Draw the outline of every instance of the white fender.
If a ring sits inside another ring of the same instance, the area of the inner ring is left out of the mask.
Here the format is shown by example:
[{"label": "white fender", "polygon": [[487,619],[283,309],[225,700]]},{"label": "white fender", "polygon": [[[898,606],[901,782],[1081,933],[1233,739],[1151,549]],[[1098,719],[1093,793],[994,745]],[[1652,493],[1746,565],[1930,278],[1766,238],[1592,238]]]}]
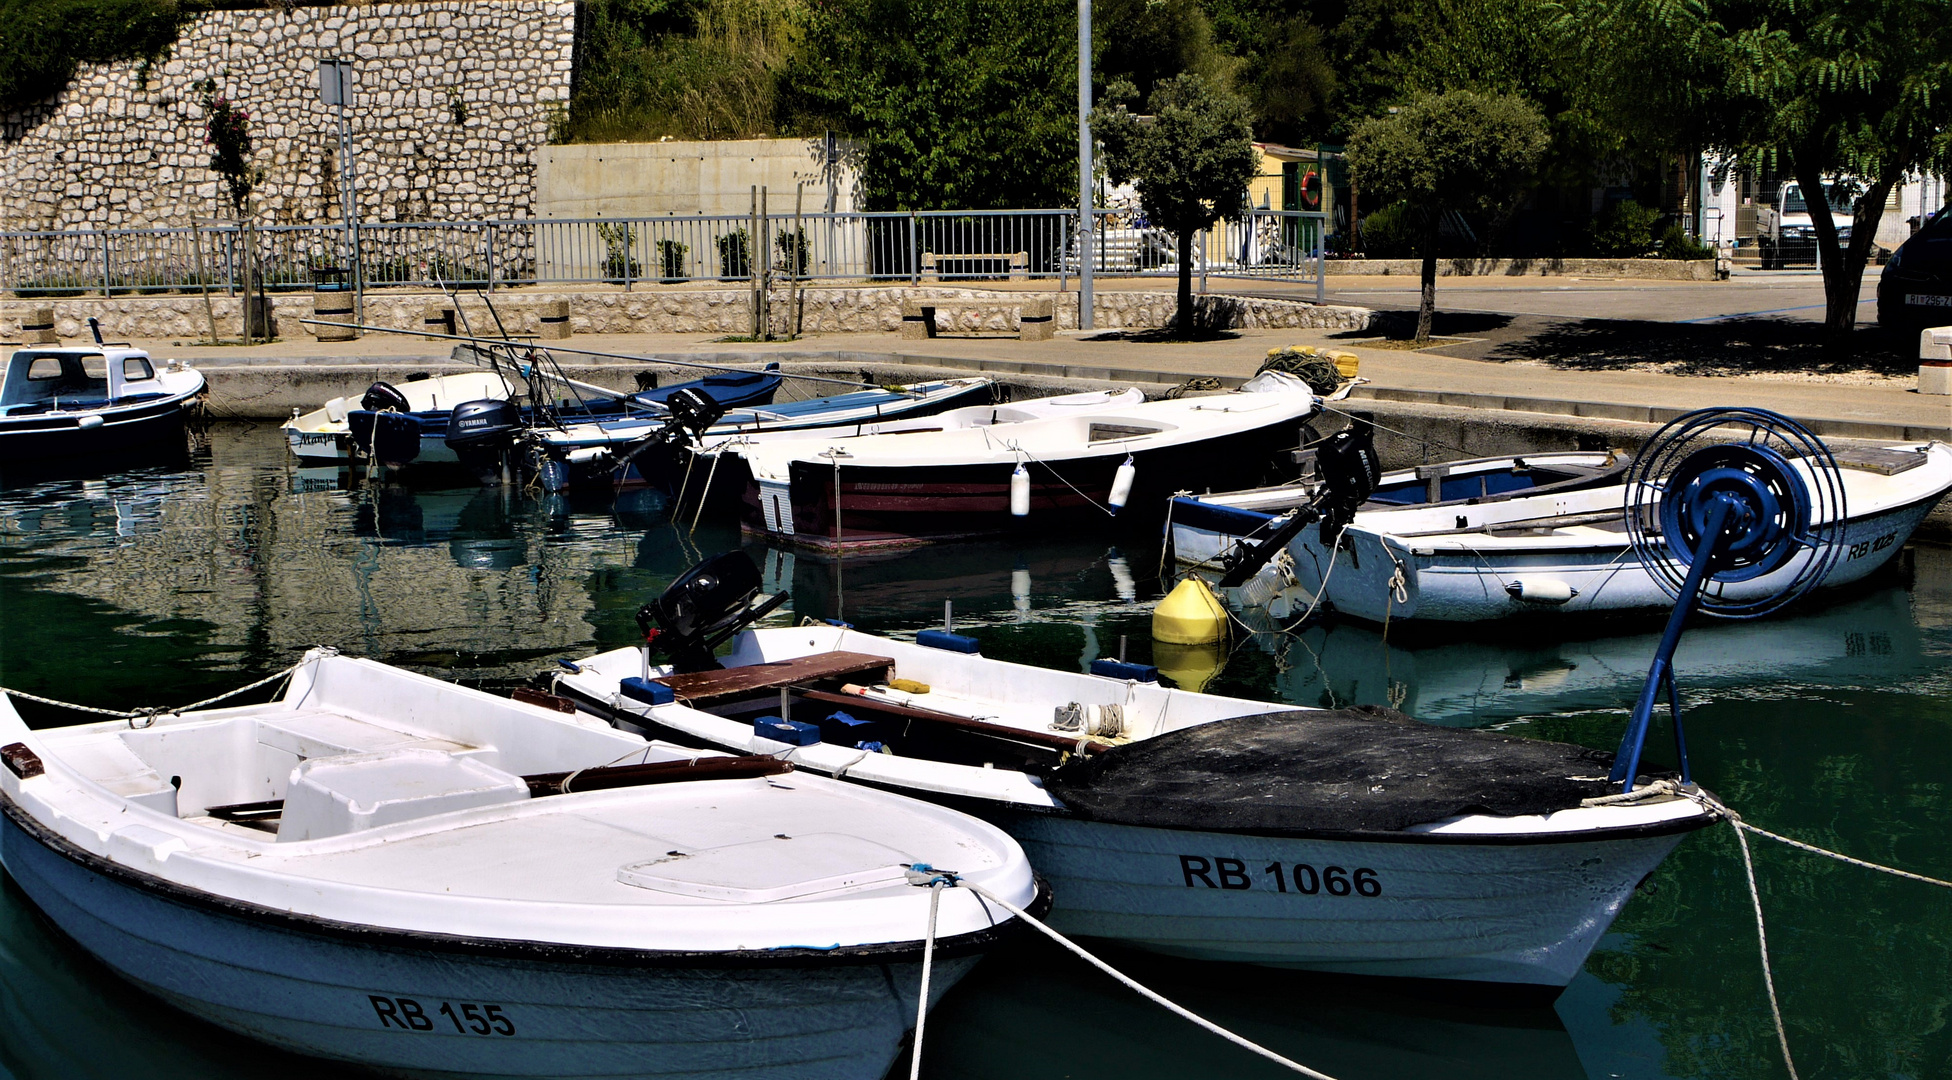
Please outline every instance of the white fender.
[{"label": "white fender", "polygon": [[1019,463],[1012,474],[1009,487],[1009,501],[1011,515],[1018,517],[1026,517],[1030,509],[1030,477],[1024,464]]}]

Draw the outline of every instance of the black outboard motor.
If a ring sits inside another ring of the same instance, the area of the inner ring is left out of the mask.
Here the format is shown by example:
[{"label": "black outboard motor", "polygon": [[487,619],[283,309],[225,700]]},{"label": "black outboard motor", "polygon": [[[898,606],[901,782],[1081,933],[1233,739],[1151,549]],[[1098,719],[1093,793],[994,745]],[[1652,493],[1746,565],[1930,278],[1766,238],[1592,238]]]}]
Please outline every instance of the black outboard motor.
[{"label": "black outboard motor", "polygon": [[713,655],[715,648],[747,626],[783,604],[789,593],[782,591],[769,597],[760,595],[762,580],[758,568],[743,551],[735,550],[705,560],[685,572],[656,599],[642,607],[635,617],[651,651],[666,653],[679,673],[721,669]]},{"label": "black outboard motor", "polygon": [[370,386],[361,399],[361,409],[377,412],[390,411],[405,413],[412,411],[409,402],[401,391],[386,381],[377,381]]},{"label": "black outboard motor", "polygon": [[1357,419],[1350,427],[1330,437],[1318,450],[1317,462],[1327,488],[1319,503],[1321,514],[1321,543],[1331,549],[1360,506],[1375,491],[1381,476],[1379,460],[1373,445],[1373,426],[1366,420]]},{"label": "black outboard motor", "polygon": [[673,392],[666,402],[669,417],[661,427],[623,447],[616,457],[615,470],[619,474],[641,458],[645,459],[639,466],[639,472],[647,476],[670,473],[678,460],[680,450],[698,439],[725,414],[725,408],[708,394],[692,387]]},{"label": "black outboard motor", "polygon": [[459,404],[451,411],[445,443],[463,465],[470,467],[487,483],[499,476],[517,435],[523,427],[520,407],[510,400],[483,399]]},{"label": "black outboard motor", "polygon": [[417,458],[421,445],[421,426],[419,418],[412,413],[384,410],[360,409],[346,414],[353,456],[392,466],[409,464]]}]

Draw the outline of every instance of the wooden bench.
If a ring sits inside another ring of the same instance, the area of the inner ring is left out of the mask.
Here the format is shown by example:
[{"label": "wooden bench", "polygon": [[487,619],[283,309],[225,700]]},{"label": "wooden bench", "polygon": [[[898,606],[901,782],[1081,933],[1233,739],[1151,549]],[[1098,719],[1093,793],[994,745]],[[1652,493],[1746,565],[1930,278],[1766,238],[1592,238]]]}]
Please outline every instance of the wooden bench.
[{"label": "wooden bench", "polygon": [[656,680],[671,687],[678,700],[697,705],[767,690],[800,685],[817,681],[876,673],[869,682],[885,682],[893,670],[894,661],[890,658],[845,651],[836,651],[809,655],[788,660],[717,670],[667,675]]},{"label": "wooden bench", "polygon": [[902,337],[914,339],[923,339],[936,337],[935,316],[938,310],[961,311],[1015,310],[1018,314],[1019,340],[1038,341],[1052,339],[1055,329],[1054,304],[1050,296],[1026,295],[1019,299],[1000,298],[984,299],[906,299],[902,304]]},{"label": "wooden bench", "polygon": [[[1028,251],[1016,252],[972,253],[964,254],[927,252],[922,255],[920,275],[923,281],[940,282],[940,263],[995,262],[1001,263],[1007,260],[1009,281],[1028,281]],[[958,276],[974,276],[958,271]]]}]

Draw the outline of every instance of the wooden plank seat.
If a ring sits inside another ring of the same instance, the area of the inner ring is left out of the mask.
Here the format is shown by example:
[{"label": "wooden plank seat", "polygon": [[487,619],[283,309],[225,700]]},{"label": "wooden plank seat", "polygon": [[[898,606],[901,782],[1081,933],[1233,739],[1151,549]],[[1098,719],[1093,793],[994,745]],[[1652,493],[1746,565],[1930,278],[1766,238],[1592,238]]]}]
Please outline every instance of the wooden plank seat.
[{"label": "wooden plank seat", "polygon": [[830,679],[870,675],[873,682],[885,682],[892,674],[894,662],[891,658],[846,651],[833,651],[773,662],[719,670],[674,674],[657,679],[670,687],[678,699],[696,705],[771,689],[794,686]]}]

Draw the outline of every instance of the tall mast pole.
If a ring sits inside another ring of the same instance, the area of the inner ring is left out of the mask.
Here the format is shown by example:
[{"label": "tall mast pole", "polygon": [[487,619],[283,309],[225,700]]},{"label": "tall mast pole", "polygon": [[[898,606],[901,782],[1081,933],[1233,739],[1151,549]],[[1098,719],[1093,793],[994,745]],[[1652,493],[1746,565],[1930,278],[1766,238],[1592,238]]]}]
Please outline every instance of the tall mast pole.
[{"label": "tall mast pole", "polygon": [[1078,0],[1078,36],[1079,228],[1079,328],[1088,330],[1094,328],[1093,306],[1094,302],[1093,276],[1095,248],[1093,141],[1089,123],[1092,95],[1092,55],[1091,0]]}]

